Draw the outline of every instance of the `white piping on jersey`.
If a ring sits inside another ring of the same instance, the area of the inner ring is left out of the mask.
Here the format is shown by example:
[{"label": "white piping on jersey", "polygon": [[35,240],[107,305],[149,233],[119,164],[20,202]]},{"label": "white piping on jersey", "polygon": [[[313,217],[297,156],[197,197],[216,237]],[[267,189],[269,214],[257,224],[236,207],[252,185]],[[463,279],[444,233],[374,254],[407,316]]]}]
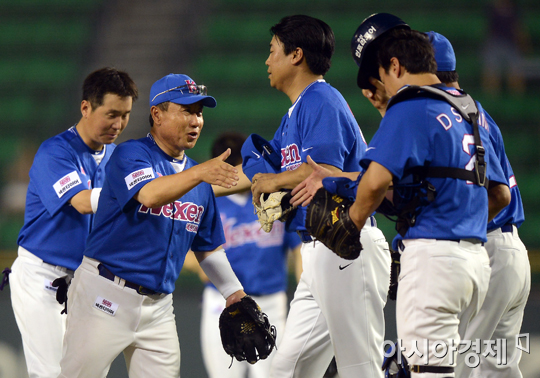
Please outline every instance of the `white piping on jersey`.
[{"label": "white piping on jersey", "polygon": [[293,105],[289,108],[288,112],[289,118],[290,118],[293,111],[295,107],[298,103],[305,92],[314,84],[318,82],[325,82],[325,80],[323,79],[319,79],[309,84],[301,93]]}]

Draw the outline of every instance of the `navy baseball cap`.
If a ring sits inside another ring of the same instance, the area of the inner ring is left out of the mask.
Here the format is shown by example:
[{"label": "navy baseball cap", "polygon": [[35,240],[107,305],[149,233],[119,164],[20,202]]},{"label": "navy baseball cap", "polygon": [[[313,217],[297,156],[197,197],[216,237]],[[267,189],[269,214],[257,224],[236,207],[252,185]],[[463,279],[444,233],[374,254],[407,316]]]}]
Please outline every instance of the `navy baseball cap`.
[{"label": "navy baseball cap", "polygon": [[212,97],[207,95],[207,88],[203,85],[197,85],[189,76],[182,74],[173,74],[171,73],[160,79],[153,84],[150,91],[150,107],[165,102],[171,102],[182,105],[190,105],[195,103],[201,101],[203,106],[214,108],[217,104],[216,100]]},{"label": "navy baseball cap", "polygon": [[431,31],[426,33],[434,49],[435,54],[435,58],[437,65],[437,71],[439,72],[456,71],[456,59],[453,47],[448,39],[442,35],[433,31]]}]

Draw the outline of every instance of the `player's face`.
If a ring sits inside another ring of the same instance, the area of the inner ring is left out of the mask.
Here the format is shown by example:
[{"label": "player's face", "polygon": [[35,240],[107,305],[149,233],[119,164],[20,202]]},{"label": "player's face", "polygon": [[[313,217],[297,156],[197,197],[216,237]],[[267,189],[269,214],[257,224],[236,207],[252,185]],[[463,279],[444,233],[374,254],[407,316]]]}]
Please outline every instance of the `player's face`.
[{"label": "player's face", "polygon": [[380,65],[379,68],[379,75],[381,79],[381,82],[384,84],[387,95],[390,97],[394,96],[399,88],[396,88],[397,83],[396,85],[395,79],[391,72],[387,73],[386,72]]},{"label": "player's face", "polygon": [[284,53],[283,45],[279,39],[274,35],[270,43],[270,53],[265,63],[268,67],[269,78],[271,87],[275,88],[281,91],[283,91],[288,79],[291,66],[289,56]]},{"label": "player's face", "polygon": [[174,157],[179,157],[183,156],[183,151],[194,147],[200,135],[204,124],[203,113],[203,105],[199,102],[191,105],[182,105],[170,103],[167,112],[161,112],[160,124],[155,131],[158,135],[159,140],[163,142],[166,152]]},{"label": "player's face", "polygon": [[106,94],[103,99],[103,105],[93,109],[90,103],[86,101],[87,109],[84,109],[85,105],[85,100],[82,105],[84,115],[87,119],[88,126],[86,133],[90,140],[90,147],[98,151],[103,144],[109,144],[114,142],[126,127],[128,123],[130,114],[132,107],[132,97],[121,97],[115,94]]}]

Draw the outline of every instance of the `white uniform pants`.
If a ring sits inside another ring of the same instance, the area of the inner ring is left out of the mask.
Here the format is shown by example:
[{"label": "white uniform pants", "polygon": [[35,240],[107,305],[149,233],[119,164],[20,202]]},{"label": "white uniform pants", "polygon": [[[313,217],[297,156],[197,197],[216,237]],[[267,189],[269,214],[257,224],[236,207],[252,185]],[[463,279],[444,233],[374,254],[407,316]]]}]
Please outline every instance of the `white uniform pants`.
[{"label": "white uniform pants", "polygon": [[[246,361],[239,362],[235,358],[230,369],[231,361],[231,357],[225,353],[222,345],[219,327],[219,318],[225,306],[225,300],[219,292],[211,287],[206,287],[203,292],[202,316],[201,321],[201,344],[204,363],[208,374],[209,378],[268,378],[270,369],[270,363],[275,354],[274,350],[266,360],[260,360],[255,364],[250,364]],[[284,330],[287,311],[287,297],[285,292],[278,292],[278,293],[262,296],[251,296],[261,308],[263,312],[267,314],[271,324],[276,326],[277,334],[277,344],[279,345]]]},{"label": "white uniform pants", "polygon": [[303,265],[303,272],[292,302],[285,329],[285,333],[272,362],[271,378],[322,378],[334,354],[340,378],[383,377],[381,369],[383,356],[382,349],[384,338],[384,309],[389,285],[390,257],[388,245],[382,232],[377,227],[372,227],[369,220],[361,232],[361,241],[364,248],[356,260],[346,260],[339,257],[319,242],[304,243],[301,250]]},{"label": "white uniform pants", "polygon": [[12,305],[16,321],[22,337],[23,348],[28,372],[30,378],[56,378],[60,372],[60,361],[62,353],[62,342],[66,326],[66,315],[60,315],[65,306],[59,304],[56,299],[56,289],[50,284],[57,278],[67,275],[73,276],[73,270],[48,264],[33,254],[19,246],[18,255],[13,264],[11,273],[9,277]]},{"label": "white uniform pants", "polygon": [[[531,278],[530,266],[527,251],[518,234],[517,228],[512,225],[512,232],[502,232],[500,228],[489,233],[486,247],[490,260],[492,270],[487,295],[484,303],[478,314],[470,323],[465,333],[464,340],[480,340],[479,366],[471,369],[471,362],[465,363],[464,358],[466,354],[458,355],[458,367],[459,377],[497,377],[512,378],[523,377],[518,366],[521,356],[521,350],[516,348],[516,337],[520,332],[526,303],[530,292]],[[494,340],[493,351],[499,353],[485,353],[485,340]],[[498,339],[500,348],[504,341],[506,345],[506,355],[501,355],[502,351],[496,349]]]},{"label": "white uniform pants", "polygon": [[76,271],[68,293],[68,307],[67,328],[64,341],[64,348],[61,364],[61,378],[96,378],[105,377],[114,359],[123,351],[130,378],[156,377],[165,378],[178,378],[180,374],[180,350],[171,294],[146,296],[138,294],[135,290],[124,286],[124,280],[116,277],[114,282],[98,275],[99,261],[84,257],[82,264]]},{"label": "white uniform pants", "polygon": [[[457,347],[470,319],[477,314],[484,300],[488,287],[490,272],[489,259],[483,244],[464,241],[457,242],[431,239],[412,239],[403,241],[405,248],[401,252],[401,270],[396,304],[397,334],[402,343],[403,353],[410,365],[455,366],[455,353],[444,352],[444,347],[434,348],[437,342],[443,342],[449,350],[453,344]],[[411,373],[411,378],[429,378],[454,377],[454,373],[440,374],[436,373]]]}]

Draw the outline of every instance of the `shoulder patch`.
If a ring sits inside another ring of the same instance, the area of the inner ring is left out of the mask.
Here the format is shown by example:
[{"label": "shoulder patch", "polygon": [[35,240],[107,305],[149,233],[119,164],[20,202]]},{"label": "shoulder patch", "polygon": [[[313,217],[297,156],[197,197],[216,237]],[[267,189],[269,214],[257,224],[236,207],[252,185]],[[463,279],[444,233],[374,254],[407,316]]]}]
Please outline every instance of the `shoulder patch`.
[{"label": "shoulder patch", "polygon": [[125,177],[125,180],[128,190],[130,190],[134,187],[139,183],[153,178],[155,177],[152,168],[147,168],[139,170],[133,172]]},{"label": "shoulder patch", "polygon": [[74,171],[63,177],[53,185],[53,187],[57,194],[59,198],[60,198],[71,189],[76,186],[82,183],[82,182],[77,172],[78,171]]}]

